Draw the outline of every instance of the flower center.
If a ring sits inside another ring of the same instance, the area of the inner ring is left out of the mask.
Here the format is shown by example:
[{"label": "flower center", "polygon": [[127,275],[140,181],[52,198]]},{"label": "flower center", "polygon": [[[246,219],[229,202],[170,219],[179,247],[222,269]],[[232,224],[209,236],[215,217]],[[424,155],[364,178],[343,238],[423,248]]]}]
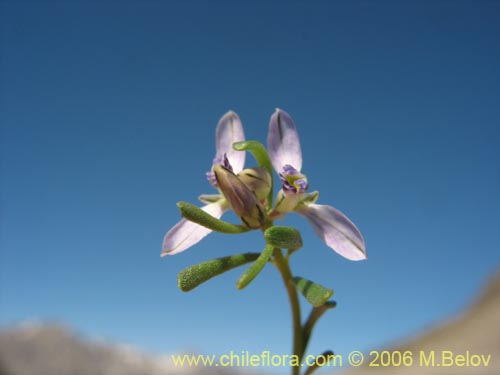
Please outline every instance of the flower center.
[{"label": "flower center", "polygon": [[308,188],[308,182],[306,176],[302,174],[296,169],[288,164],[283,167],[282,171],[279,175],[282,183],[283,191],[286,193],[298,194],[305,193]]},{"label": "flower center", "polygon": [[206,172],[206,176],[208,180],[213,187],[217,189],[219,188],[215,175],[213,171],[213,166],[218,165],[222,165],[226,168],[232,172],[233,172],[233,169],[228,159],[226,154],[225,153],[222,157],[220,156],[216,156],[213,161],[212,167],[210,171]]}]

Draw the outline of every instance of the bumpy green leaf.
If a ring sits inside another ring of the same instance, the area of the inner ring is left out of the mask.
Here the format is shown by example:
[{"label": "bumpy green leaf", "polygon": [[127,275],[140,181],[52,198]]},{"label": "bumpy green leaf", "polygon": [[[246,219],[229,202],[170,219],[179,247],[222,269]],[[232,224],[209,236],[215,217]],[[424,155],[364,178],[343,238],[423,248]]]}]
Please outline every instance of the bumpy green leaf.
[{"label": "bumpy green leaf", "polygon": [[216,276],[239,266],[255,261],[261,255],[258,253],[246,253],[244,254],[239,254],[215,259],[191,266],[181,271],[178,275],[177,279],[179,288],[183,291],[186,292],[191,290],[208,280]]},{"label": "bumpy green leaf", "polygon": [[267,243],[274,246],[278,248],[282,248],[292,250],[296,250],[302,247],[303,244],[300,232],[296,229],[291,227],[281,226],[274,226],[269,228],[263,233]]},{"label": "bumpy green leaf", "polygon": [[191,221],[208,228],[221,233],[232,234],[244,233],[250,230],[249,228],[239,225],[237,225],[223,221],[212,216],[196,206],[186,202],[179,202],[177,204],[183,217]]},{"label": "bumpy green leaf", "polygon": [[274,247],[270,245],[267,245],[259,256],[255,261],[242,275],[237,282],[237,288],[242,289],[248,285],[260,272],[263,268],[269,259],[274,249]]},{"label": "bumpy green leaf", "polygon": [[[266,149],[262,143],[255,141],[243,141],[241,142],[237,142],[233,144],[233,148],[238,151],[247,151],[251,153],[254,157],[259,165],[267,169],[271,178],[271,186],[273,186],[273,171],[271,162],[268,154]],[[267,203],[268,209],[272,208],[273,190],[272,188],[268,194]]]},{"label": "bumpy green leaf", "polygon": [[297,289],[306,299],[310,303],[315,307],[318,307],[325,304],[329,298],[333,295],[333,290],[326,288],[321,285],[309,280],[299,277],[294,277],[293,280]]}]

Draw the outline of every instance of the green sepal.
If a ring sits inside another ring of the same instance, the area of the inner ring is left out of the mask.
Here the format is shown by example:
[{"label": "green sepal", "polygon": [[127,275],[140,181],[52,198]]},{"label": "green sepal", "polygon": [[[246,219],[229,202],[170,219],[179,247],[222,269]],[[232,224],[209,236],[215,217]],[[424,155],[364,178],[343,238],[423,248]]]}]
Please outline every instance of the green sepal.
[{"label": "green sepal", "polygon": [[177,205],[183,217],[188,220],[210,229],[221,233],[230,234],[235,234],[247,232],[251,229],[246,227],[226,222],[216,218],[207,213],[200,208],[196,206],[186,202],[178,202]]},{"label": "green sepal", "polygon": [[259,256],[255,261],[240,277],[237,282],[237,289],[242,289],[246,287],[260,272],[264,267],[273,253],[274,247],[270,245],[267,245]]},{"label": "green sepal", "polygon": [[195,288],[210,279],[225,272],[256,260],[261,255],[258,253],[247,253],[243,254],[240,254],[228,256],[207,261],[191,266],[179,272],[177,279],[179,289],[185,292],[187,292]]},{"label": "green sepal", "polygon": [[214,203],[224,198],[219,194],[203,194],[198,197],[198,198],[202,203],[211,204],[209,203]]},{"label": "green sepal", "polygon": [[299,277],[294,277],[293,280],[295,284],[296,289],[304,296],[309,303],[315,307],[323,306],[327,301],[333,294],[333,290],[326,288],[321,285],[309,280]]},{"label": "green sepal", "polygon": [[[257,141],[253,141],[245,141],[237,142],[233,143],[233,149],[240,151],[247,151],[251,153],[254,157],[259,165],[267,169],[271,178],[271,186],[273,186],[273,171],[271,162],[265,146],[261,143]],[[272,205],[273,193],[272,187],[267,198],[267,208],[271,209]]]},{"label": "green sepal", "polygon": [[319,197],[319,191],[314,191],[310,193],[307,193],[300,203],[303,204],[314,204],[317,200]]},{"label": "green sepal", "polygon": [[302,247],[303,244],[300,232],[296,229],[291,227],[283,226],[272,226],[265,231],[264,234],[265,239],[268,244],[278,248],[293,250],[296,250]]}]

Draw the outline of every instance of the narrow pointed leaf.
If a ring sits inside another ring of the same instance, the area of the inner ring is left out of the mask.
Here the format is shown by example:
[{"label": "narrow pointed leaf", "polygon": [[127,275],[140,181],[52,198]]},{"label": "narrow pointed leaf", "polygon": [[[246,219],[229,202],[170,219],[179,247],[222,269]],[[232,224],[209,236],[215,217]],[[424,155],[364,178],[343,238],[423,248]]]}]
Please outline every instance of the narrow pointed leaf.
[{"label": "narrow pointed leaf", "polygon": [[321,354],[321,357],[323,357],[325,362],[320,363],[316,361],[311,365],[308,368],[305,372],[304,375],[309,375],[311,374],[318,369],[328,365],[329,360],[334,360],[333,358],[335,355],[333,351],[329,350],[327,350]]},{"label": "narrow pointed leaf", "polygon": [[294,277],[293,280],[297,289],[306,299],[309,303],[315,307],[318,307],[325,304],[328,300],[333,294],[333,290],[326,288],[321,285],[309,280],[299,277]]},{"label": "narrow pointed leaf", "polygon": [[237,225],[223,221],[214,217],[202,210],[198,207],[189,203],[185,202],[179,202],[177,205],[183,217],[188,220],[215,231],[222,233],[231,234],[245,233],[250,229],[240,225]]},{"label": "narrow pointed leaf", "polygon": [[[268,154],[264,145],[257,141],[244,141],[240,142],[236,142],[233,144],[233,148],[238,151],[247,151],[251,153],[254,157],[259,165],[267,169],[271,178],[271,186],[273,186],[273,171],[271,162]],[[272,188],[268,194],[267,203],[268,209],[272,208],[273,190]]]},{"label": "narrow pointed leaf", "polygon": [[263,233],[267,243],[275,247],[287,249],[292,250],[296,250],[302,247],[303,244],[300,232],[296,229],[291,227],[281,226],[274,226],[269,228]]},{"label": "narrow pointed leaf", "polygon": [[309,316],[304,325],[303,331],[304,339],[304,347],[307,347],[310,337],[316,323],[323,314],[327,311],[336,307],[337,303],[334,301],[328,301],[322,305],[317,307],[313,307]]},{"label": "narrow pointed leaf", "polygon": [[255,261],[242,275],[237,282],[237,288],[242,289],[248,285],[260,272],[263,268],[269,259],[274,249],[274,247],[270,245],[267,245],[259,256]]},{"label": "narrow pointed leaf", "polygon": [[312,331],[313,328],[315,324],[323,314],[327,311],[336,307],[337,303],[334,301],[327,301],[326,303],[322,305],[317,307],[313,307],[313,308],[305,324],[304,325],[304,330],[305,332]]},{"label": "narrow pointed leaf", "polygon": [[261,255],[258,253],[246,253],[244,254],[240,254],[214,259],[186,268],[179,273],[177,278],[178,286],[182,291],[186,292],[191,290],[210,279],[225,272],[256,260]]}]

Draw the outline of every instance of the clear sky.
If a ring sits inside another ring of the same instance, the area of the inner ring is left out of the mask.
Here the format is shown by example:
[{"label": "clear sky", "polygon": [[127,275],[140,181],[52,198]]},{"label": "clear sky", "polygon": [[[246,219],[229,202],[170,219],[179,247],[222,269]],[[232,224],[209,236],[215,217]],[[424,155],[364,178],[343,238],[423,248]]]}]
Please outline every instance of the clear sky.
[{"label": "clear sky", "polygon": [[179,218],[176,201],[196,202],[198,194],[214,192],[204,177],[215,153],[215,127],[219,118],[230,108],[240,114],[248,139],[266,140],[269,118],[277,106],[293,116],[301,136],[304,168],[312,189],[321,191],[319,203],[333,205],[349,215],[365,236],[369,260],[350,263],[327,248],[301,217],[290,216],[284,223],[300,228],[306,244],[291,262],[296,273],[333,288],[339,307],[321,320],[311,344],[311,354],[331,348],[339,353],[383,347],[463,309],[484,281],[500,264],[500,118],[500,3],[495,1],[344,1],[237,2],[229,1],[46,2],[4,1],[1,6],[1,207],[0,324],[4,326],[30,319],[62,321],[87,335],[125,342],[159,354],[182,350],[221,354],[229,350],[289,352],[291,344],[290,315],[283,286],[275,269],[268,267],[245,291],[236,291],[235,282],[243,269],[230,272],[186,294],[176,288],[176,275],[184,267],[219,256],[263,249],[259,232],[233,237],[213,234],[183,254],[160,259],[162,237]]}]

